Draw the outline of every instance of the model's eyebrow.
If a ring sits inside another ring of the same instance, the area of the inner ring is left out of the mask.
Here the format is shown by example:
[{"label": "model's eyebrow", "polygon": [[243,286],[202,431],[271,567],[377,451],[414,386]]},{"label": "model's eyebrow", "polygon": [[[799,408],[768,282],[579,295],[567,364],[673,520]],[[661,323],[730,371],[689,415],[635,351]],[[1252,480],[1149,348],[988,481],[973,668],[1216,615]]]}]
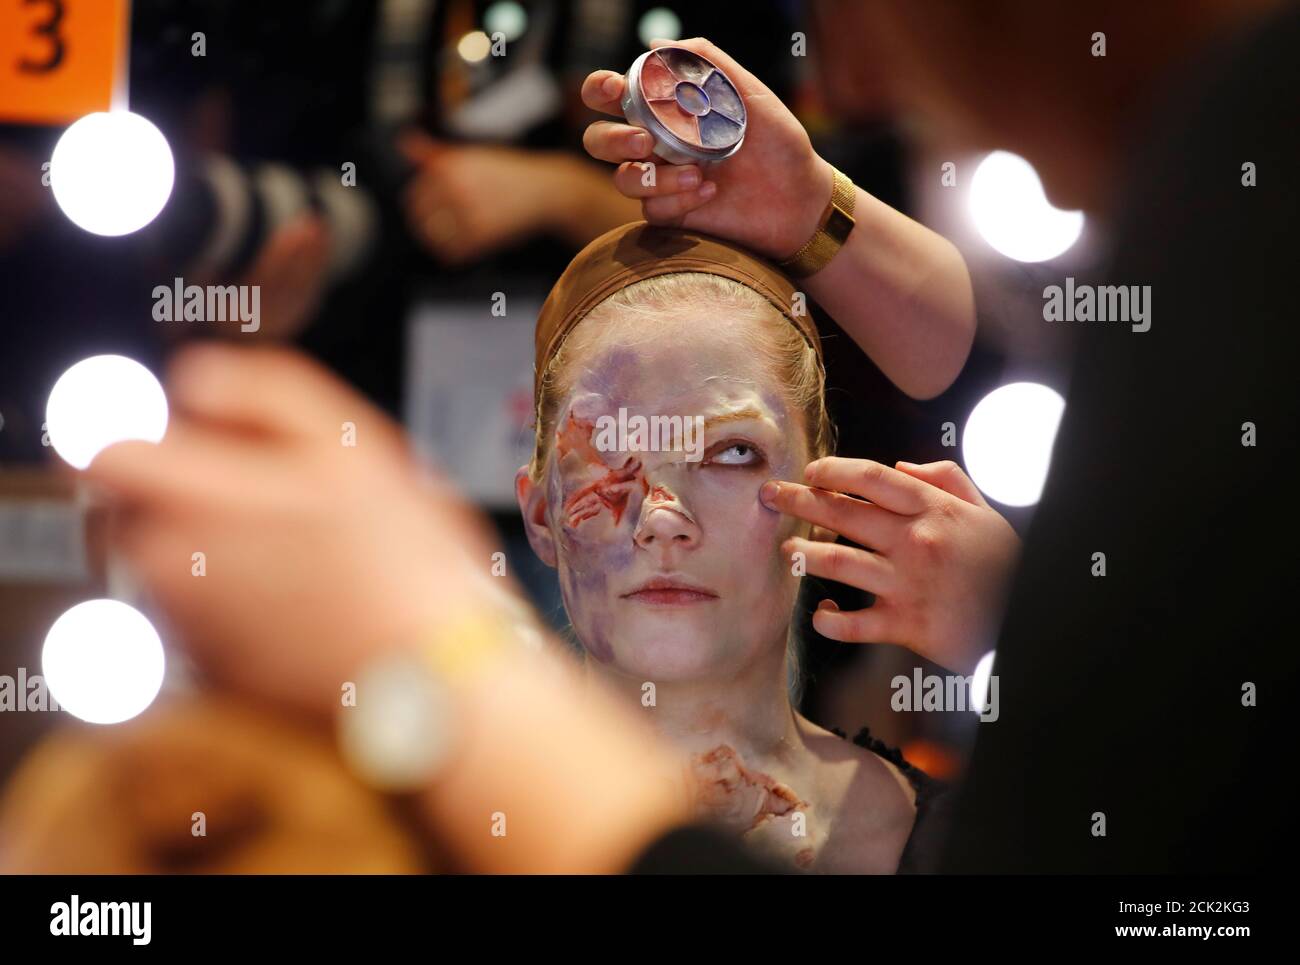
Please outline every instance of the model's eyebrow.
[{"label": "model's eyebrow", "polygon": [[707,418],[703,424],[706,429],[717,424],[748,420],[760,420],[764,418],[763,414],[757,409],[752,406],[739,410]]}]

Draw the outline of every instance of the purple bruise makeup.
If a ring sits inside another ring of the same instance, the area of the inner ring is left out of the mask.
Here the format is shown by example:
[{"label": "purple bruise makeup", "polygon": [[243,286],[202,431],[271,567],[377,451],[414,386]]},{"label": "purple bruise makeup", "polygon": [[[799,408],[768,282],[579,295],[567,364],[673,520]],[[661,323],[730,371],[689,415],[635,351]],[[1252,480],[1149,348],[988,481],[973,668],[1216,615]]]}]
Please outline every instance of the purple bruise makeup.
[{"label": "purple bruise makeup", "polygon": [[665,46],[643,53],[628,70],[622,107],[628,122],[649,131],[655,142],[655,153],[668,162],[679,164],[718,161],[735,153],[742,145],[746,124],[746,111],[740,94],[724,73],[704,57],[681,47]]}]

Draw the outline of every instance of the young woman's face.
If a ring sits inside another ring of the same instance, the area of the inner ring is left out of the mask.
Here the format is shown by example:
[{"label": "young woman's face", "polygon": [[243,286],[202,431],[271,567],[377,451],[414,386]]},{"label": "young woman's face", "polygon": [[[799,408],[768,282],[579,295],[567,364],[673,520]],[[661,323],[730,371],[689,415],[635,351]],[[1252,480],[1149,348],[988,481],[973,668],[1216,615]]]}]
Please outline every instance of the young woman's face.
[{"label": "young woman's face", "polygon": [[[760,651],[783,646],[799,583],[779,546],[802,526],[762,505],[758,490],[768,478],[797,479],[808,461],[806,434],[782,387],[752,347],[753,318],[714,318],[708,322],[654,319],[654,338],[645,338],[645,319],[622,318],[601,325],[600,338],[567,361],[571,390],[561,401],[541,491],[532,491],[534,545],[557,566],[568,616],[591,659],[616,671],[645,679],[676,680],[733,672]],[[530,503],[521,489],[521,502],[528,517]]]}]

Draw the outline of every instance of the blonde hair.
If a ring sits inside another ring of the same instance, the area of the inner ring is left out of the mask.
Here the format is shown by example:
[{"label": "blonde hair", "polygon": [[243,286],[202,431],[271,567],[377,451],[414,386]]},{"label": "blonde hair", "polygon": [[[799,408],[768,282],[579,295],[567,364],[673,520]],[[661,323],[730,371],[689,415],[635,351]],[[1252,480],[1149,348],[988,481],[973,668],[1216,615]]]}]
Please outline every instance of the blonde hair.
[{"label": "blonde hair", "polygon": [[[680,313],[684,307],[707,302],[731,316],[750,316],[756,324],[746,327],[749,347],[766,361],[786,393],[786,400],[802,418],[811,460],[827,455],[834,451],[834,432],[825,403],[825,373],[816,353],[798,329],[758,292],[730,278],[702,272],[681,272],[657,276],[629,285],[598,304],[570,333],[543,372],[536,404],[536,442],[528,472],[535,482],[542,477],[553,440],[559,400],[571,387],[573,380],[566,378],[569,361],[589,346],[600,334],[600,321],[608,321],[612,315],[638,314],[653,317]],[[658,337],[652,325],[641,338],[648,340]]]}]

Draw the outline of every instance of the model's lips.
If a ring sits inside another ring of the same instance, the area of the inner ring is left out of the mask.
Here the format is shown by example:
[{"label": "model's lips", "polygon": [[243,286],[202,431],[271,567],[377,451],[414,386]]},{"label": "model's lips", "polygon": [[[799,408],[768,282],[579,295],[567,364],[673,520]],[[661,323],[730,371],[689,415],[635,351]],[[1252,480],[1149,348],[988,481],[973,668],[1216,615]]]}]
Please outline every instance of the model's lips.
[{"label": "model's lips", "polygon": [[665,606],[682,606],[708,602],[718,599],[718,595],[711,590],[680,579],[660,577],[652,579],[633,590],[622,595],[623,598],[650,605]]}]

